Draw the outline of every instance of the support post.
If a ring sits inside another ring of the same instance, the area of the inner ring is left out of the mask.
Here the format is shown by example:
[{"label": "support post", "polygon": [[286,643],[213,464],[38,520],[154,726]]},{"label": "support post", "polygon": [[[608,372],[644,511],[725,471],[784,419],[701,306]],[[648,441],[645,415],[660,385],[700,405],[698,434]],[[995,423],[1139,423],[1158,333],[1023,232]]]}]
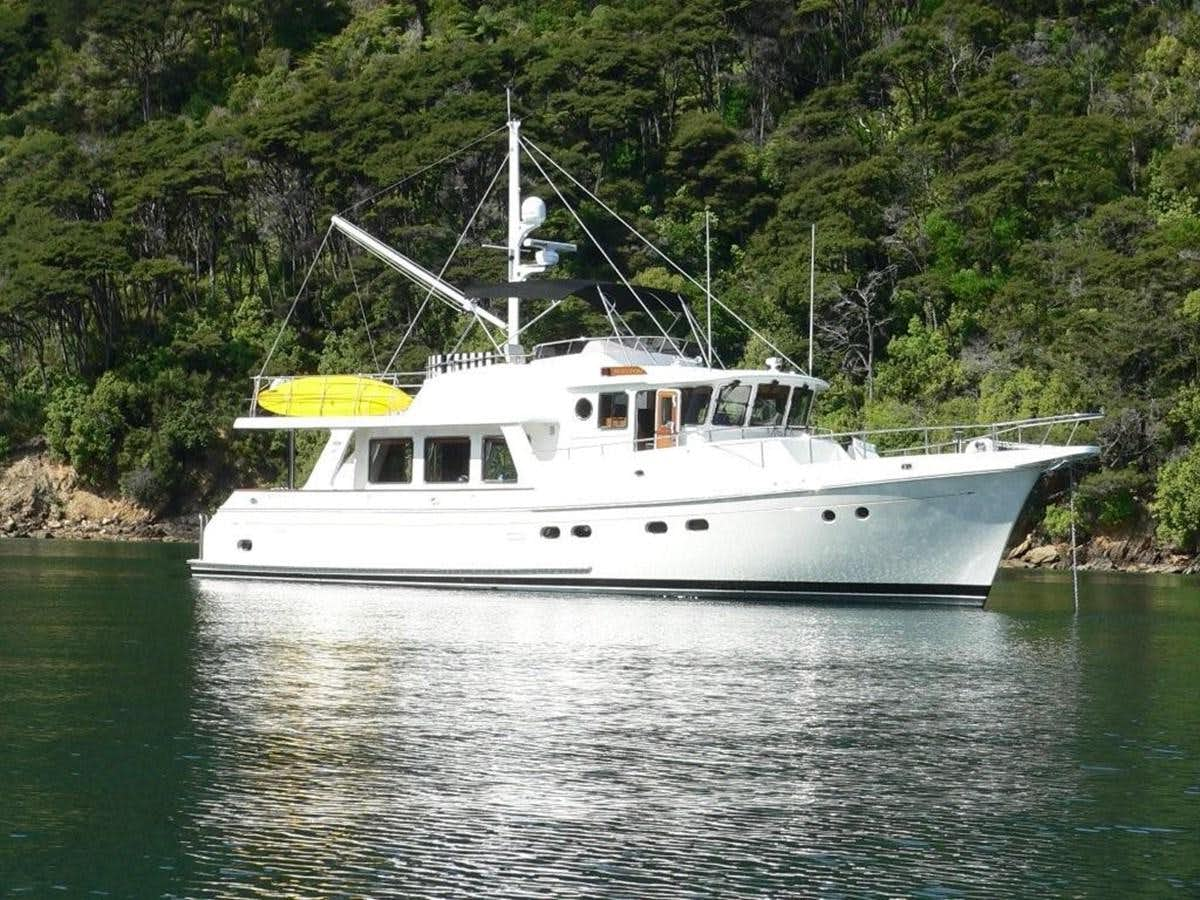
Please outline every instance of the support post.
[{"label": "support post", "polygon": [[288,429],[288,489],[294,489],[295,483],[295,429]]},{"label": "support post", "polygon": [[816,224],[812,222],[810,240],[810,304],[808,354],[808,375],[813,377],[814,357],[814,333],[815,311],[815,252]]},{"label": "support post", "polygon": [[706,294],[707,346],[707,365],[711,368],[713,364],[712,319],[711,266],[710,237],[710,214],[707,205],[705,211],[705,240],[706,262]]}]

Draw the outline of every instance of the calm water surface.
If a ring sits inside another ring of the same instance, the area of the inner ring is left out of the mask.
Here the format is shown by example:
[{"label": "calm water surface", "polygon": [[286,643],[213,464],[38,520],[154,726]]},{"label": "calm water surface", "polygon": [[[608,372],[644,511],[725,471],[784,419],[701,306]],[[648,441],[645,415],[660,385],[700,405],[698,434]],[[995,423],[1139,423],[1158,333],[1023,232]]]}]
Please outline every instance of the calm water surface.
[{"label": "calm water surface", "polygon": [[185,574],[186,547],[0,540],[0,896],[628,896],[1200,896],[1200,579],[1094,576],[1083,579],[1082,611],[1072,617],[1069,577],[1005,574],[987,610],[829,606],[192,583]]}]

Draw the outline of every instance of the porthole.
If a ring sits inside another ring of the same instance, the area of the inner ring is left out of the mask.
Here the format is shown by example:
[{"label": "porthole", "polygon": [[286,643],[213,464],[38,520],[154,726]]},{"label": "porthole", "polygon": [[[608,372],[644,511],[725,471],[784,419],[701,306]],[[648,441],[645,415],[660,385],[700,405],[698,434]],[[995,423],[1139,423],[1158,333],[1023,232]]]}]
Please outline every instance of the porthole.
[{"label": "porthole", "polygon": [[860,506],[855,510],[855,514],[857,518],[862,519],[867,519],[870,515],[870,510],[866,507]]},{"label": "porthole", "polygon": [[593,408],[592,402],[587,398],[580,398],[575,405],[575,415],[581,420],[586,420],[590,418]]},{"label": "porthole", "polygon": [[541,529],[540,533],[543,538],[550,539],[557,539],[560,535],[560,529],[556,526],[546,526]]},{"label": "porthole", "polygon": [[666,523],[662,521],[651,521],[646,523],[645,528],[646,531],[652,534],[662,534],[667,532],[668,528]]},{"label": "porthole", "polygon": [[589,525],[577,525],[572,527],[571,532],[573,536],[581,538],[586,538],[591,536],[592,530]]},{"label": "porthole", "polygon": [[705,519],[689,519],[685,525],[686,529],[692,531],[706,531],[709,527],[709,522]]},{"label": "porthole", "polygon": [[252,548],[252,541],[249,539],[240,539],[237,543],[237,548],[242,551],[250,551]]},{"label": "porthole", "polygon": [[827,509],[822,512],[822,519],[826,522],[833,522],[836,518],[836,513],[831,509]]}]

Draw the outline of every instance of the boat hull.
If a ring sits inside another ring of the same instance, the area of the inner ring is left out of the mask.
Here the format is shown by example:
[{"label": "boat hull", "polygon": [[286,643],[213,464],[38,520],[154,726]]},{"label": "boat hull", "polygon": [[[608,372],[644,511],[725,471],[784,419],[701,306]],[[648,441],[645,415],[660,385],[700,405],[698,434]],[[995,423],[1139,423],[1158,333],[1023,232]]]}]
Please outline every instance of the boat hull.
[{"label": "boat hull", "polygon": [[443,587],[616,592],[725,597],[889,599],[980,604],[985,600],[1011,527],[1041,469],[1012,468],[819,491],[780,491],[740,497],[534,506],[529,492],[502,498],[463,495],[421,497],[415,492],[367,498],[342,492],[244,492],[232,498],[205,529],[201,558],[191,562],[193,574],[206,578],[252,578]]}]

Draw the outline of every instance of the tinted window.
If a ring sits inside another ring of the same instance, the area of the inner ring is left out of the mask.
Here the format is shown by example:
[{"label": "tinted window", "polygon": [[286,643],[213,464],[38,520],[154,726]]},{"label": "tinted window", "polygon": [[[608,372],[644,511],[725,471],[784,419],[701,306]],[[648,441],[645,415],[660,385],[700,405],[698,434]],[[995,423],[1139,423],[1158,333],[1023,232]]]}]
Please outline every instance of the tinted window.
[{"label": "tinted window", "polygon": [[372,483],[410,483],[412,478],[413,442],[411,438],[391,438],[387,439],[374,439],[369,442],[369,457],[368,480]]},{"label": "tinted window", "polygon": [[627,392],[617,392],[603,393],[599,394],[599,419],[598,424],[601,429],[623,429],[627,427],[628,421],[629,398]]},{"label": "tinted window", "polygon": [[756,393],[750,419],[750,426],[771,426],[783,424],[783,417],[790,389],[786,385],[774,384],[759,384]]},{"label": "tinted window", "polygon": [[517,482],[517,472],[508,447],[503,437],[499,436],[487,436],[483,441],[482,477],[485,482]]},{"label": "tinted window", "polygon": [[424,450],[425,472],[425,481],[434,483],[467,482],[469,477],[470,453],[470,439],[465,437],[437,437],[425,439]]},{"label": "tinted window", "polygon": [[798,387],[793,390],[790,409],[788,413],[787,424],[788,428],[801,428],[806,426],[813,397],[813,393],[809,387]]},{"label": "tinted window", "polygon": [[719,393],[713,418],[713,426],[740,426],[744,425],[752,386],[748,384],[740,384],[735,382],[724,386]]},{"label": "tinted window", "polygon": [[701,425],[706,421],[712,394],[712,388],[708,386],[683,388],[681,393],[682,425]]}]

